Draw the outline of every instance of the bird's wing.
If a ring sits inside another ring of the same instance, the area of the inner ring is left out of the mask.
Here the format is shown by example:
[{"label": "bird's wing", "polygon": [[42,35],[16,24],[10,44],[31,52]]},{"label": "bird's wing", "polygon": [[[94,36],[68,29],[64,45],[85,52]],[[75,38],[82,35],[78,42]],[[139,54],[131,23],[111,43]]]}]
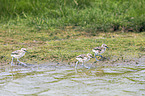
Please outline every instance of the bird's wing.
[{"label": "bird's wing", "polygon": [[77,58],[82,58],[82,59],[87,56],[84,54],[82,54],[76,57]]},{"label": "bird's wing", "polygon": [[95,47],[94,50],[98,50],[101,51],[101,47]]},{"label": "bird's wing", "polygon": [[20,51],[21,50],[17,50],[13,52],[12,51],[11,55],[18,55]]}]

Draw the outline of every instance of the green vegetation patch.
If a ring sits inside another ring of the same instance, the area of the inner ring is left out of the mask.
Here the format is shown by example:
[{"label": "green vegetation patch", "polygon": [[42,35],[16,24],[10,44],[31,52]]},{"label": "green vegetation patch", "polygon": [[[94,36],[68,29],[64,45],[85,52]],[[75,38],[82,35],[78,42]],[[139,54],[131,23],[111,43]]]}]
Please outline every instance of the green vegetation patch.
[{"label": "green vegetation patch", "polygon": [[65,26],[70,26],[79,27],[79,30],[84,30],[92,33],[98,31],[108,32],[109,31],[113,31],[134,32],[143,32],[145,29],[145,16],[144,12],[145,8],[144,6],[145,4],[145,0],[1,0],[0,3],[0,14],[1,22],[0,20],[1,27],[11,27],[14,25],[19,26],[21,25],[29,27],[33,27],[39,29],[63,28]]},{"label": "green vegetation patch", "polygon": [[[139,57],[144,55],[145,49],[144,44],[145,46],[145,34],[143,33],[145,30],[145,16],[144,12],[145,8],[145,0],[0,0],[0,62],[2,64],[8,64],[11,60],[10,52],[20,49],[24,46],[29,51],[21,60],[25,62],[32,63],[38,62],[37,63],[49,61],[54,62],[76,62],[75,57],[80,54],[92,53],[92,47],[100,46],[104,43],[111,47],[102,55],[108,58],[104,60],[113,60],[115,57],[115,60],[124,60],[127,58]],[[136,32],[143,32],[141,33],[134,33]]]},{"label": "green vegetation patch", "polygon": [[[68,31],[60,30],[44,30],[40,32],[35,30],[30,29],[23,31],[19,31],[23,29],[19,28],[21,29],[9,29],[1,31],[0,32],[1,37],[0,38],[0,58],[1,63],[10,63],[11,59],[10,55],[12,51],[18,50],[22,48],[22,47],[27,48],[27,49],[29,53],[25,53],[27,54],[22,58],[21,59],[23,62],[32,63],[51,62],[63,62],[72,63],[77,62],[75,58],[77,55],[90,53],[94,54],[92,51],[93,47],[100,46],[104,43],[108,45],[109,49],[108,48],[104,54],[101,54],[108,59],[104,59],[108,61],[115,59],[113,58],[117,58],[114,60],[123,60],[133,58],[139,58],[144,55],[145,55],[145,36],[144,32],[142,33],[100,33],[95,35],[97,36],[90,36],[92,35],[84,32],[80,32],[73,30],[66,30]],[[92,60],[95,61],[95,59]]]}]

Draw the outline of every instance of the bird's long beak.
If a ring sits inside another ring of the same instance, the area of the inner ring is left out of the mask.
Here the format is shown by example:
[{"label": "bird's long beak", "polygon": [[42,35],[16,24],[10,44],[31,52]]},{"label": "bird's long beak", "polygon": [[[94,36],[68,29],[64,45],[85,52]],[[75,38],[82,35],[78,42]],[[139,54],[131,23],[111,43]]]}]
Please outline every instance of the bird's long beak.
[{"label": "bird's long beak", "polygon": [[105,47],[108,48],[110,47]]},{"label": "bird's long beak", "polygon": [[96,58],[92,56],[90,56],[93,58]]},{"label": "bird's long beak", "polygon": [[27,51],[25,50],[25,52],[29,52]]}]

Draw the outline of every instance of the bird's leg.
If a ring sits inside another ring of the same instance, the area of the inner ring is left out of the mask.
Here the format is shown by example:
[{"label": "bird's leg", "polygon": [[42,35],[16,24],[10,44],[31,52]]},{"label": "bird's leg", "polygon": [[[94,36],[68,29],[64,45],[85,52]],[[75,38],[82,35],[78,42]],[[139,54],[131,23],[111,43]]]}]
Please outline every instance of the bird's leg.
[{"label": "bird's leg", "polygon": [[78,60],[76,63],[75,70],[77,68],[77,64],[80,62]]},{"label": "bird's leg", "polygon": [[19,61],[17,57],[17,61],[20,62],[18,63],[23,65],[26,66],[28,65],[24,63]]},{"label": "bird's leg", "polygon": [[27,66],[28,65],[22,62],[20,62],[23,66]]},{"label": "bird's leg", "polygon": [[84,66],[84,62],[82,62],[83,67]]},{"label": "bird's leg", "polygon": [[80,62],[78,61],[77,60],[75,67],[75,71],[77,74],[77,64]]},{"label": "bird's leg", "polygon": [[97,62],[98,61],[99,61],[96,57],[97,56],[99,55],[95,54],[95,58]]},{"label": "bird's leg", "polygon": [[17,61],[20,63],[19,59],[17,57]]},{"label": "bird's leg", "polygon": [[104,57],[101,55],[96,55],[99,56],[102,58]]},{"label": "bird's leg", "polygon": [[11,66],[15,65],[13,63],[13,61],[14,57],[12,57]]},{"label": "bird's leg", "polygon": [[86,69],[90,69],[91,68],[86,66],[85,67],[84,62],[82,62],[83,67],[88,68]]}]

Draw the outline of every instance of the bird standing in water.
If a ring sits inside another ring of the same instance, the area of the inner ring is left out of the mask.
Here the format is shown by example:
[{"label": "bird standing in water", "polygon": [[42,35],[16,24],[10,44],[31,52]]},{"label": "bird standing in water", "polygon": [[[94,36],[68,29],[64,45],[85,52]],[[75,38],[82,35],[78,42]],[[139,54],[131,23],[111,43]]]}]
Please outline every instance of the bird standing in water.
[{"label": "bird standing in water", "polygon": [[106,49],[107,48],[108,48],[106,44],[102,44],[102,46],[100,47],[96,47],[93,49],[92,50],[94,53],[95,51],[95,58],[97,62],[98,61],[99,61],[96,57],[97,56],[99,56],[103,58],[103,56],[102,55],[98,55],[104,53]]},{"label": "bird standing in water", "polygon": [[25,66],[26,66],[28,65],[24,63],[19,61],[19,58],[23,57],[27,51],[26,52],[26,48],[21,48],[21,50],[17,50],[11,53],[12,58],[11,65],[12,67],[13,65],[13,59],[16,58],[17,58],[17,61],[21,64]]},{"label": "bird standing in water", "polygon": [[86,62],[90,60],[90,58],[95,58],[91,55],[93,54],[88,53],[86,56],[86,54],[82,54],[76,57],[76,58],[78,61],[77,60],[75,68],[77,68],[77,64],[80,62],[82,62],[82,65],[86,68],[90,68],[86,66],[85,67],[84,62]]}]

